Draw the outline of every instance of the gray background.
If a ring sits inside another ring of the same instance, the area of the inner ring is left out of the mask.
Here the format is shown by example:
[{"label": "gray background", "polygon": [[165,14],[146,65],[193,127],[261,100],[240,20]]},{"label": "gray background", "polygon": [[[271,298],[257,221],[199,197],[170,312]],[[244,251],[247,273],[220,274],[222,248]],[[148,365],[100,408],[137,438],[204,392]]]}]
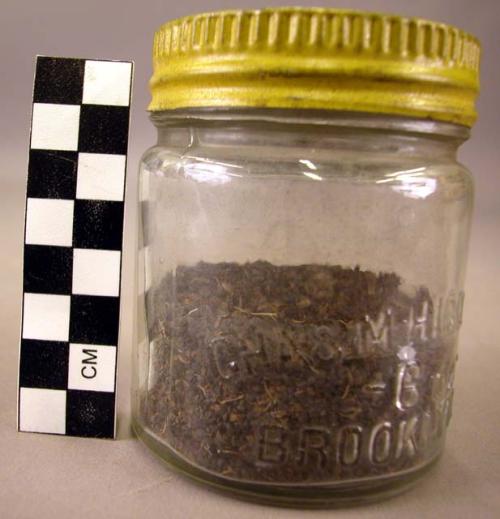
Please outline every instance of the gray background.
[{"label": "gray background", "polygon": [[[278,2],[232,0],[220,1],[99,1],[41,0],[33,2],[2,0],[0,15],[0,241],[0,293],[2,346],[0,350],[0,507],[2,517],[165,517],[178,518],[327,517],[333,512],[286,511],[246,504],[203,490],[169,471],[133,438],[129,430],[129,402],[133,252],[132,247],[135,231],[135,190],[136,168],[141,152],[154,142],[155,133],[145,113],[148,100],[147,82],[150,72],[150,50],[154,30],[167,19],[206,10],[284,5]],[[15,433],[17,360],[20,312],[23,220],[34,56],[38,55],[135,60],[136,64],[135,85],[130,142],[123,304],[119,368],[119,438],[116,442]],[[479,118],[470,141],[462,147],[460,158],[476,175],[476,207],[466,288],[465,317],[461,335],[454,415],[444,458],[438,468],[411,493],[374,506],[334,512],[337,517],[423,517],[491,518],[500,516],[498,484],[500,480],[500,376],[500,353],[497,323],[500,312],[499,263],[500,177],[497,165],[500,160],[500,113],[499,106],[500,2],[496,0],[394,0],[315,2],[302,1],[302,5],[358,8],[429,18],[455,24],[479,37],[483,45]]]}]

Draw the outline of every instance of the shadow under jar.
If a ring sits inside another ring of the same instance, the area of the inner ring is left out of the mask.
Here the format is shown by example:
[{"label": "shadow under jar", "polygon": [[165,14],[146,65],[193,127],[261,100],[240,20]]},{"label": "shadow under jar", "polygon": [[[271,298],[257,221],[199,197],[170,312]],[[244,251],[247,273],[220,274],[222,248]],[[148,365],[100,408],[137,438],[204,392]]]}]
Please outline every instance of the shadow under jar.
[{"label": "shadow under jar", "polygon": [[[473,95],[468,111],[453,105],[452,94],[442,106],[428,100],[425,82],[405,85],[398,98],[403,104],[384,98],[385,89],[374,70],[361,79],[352,71],[348,85],[328,86],[299,41],[292,58],[308,73],[297,78],[272,72],[280,60],[259,65],[270,68],[256,84],[252,50],[240,43],[237,52],[249,58],[246,65],[236,63],[222,43],[210,62],[203,62],[207,86],[201,90],[189,75],[204,51],[164,43],[184,34],[178,27],[192,26],[191,39],[194,48],[197,27],[207,26],[206,46],[222,15],[228,36],[259,19],[261,40],[267,43],[273,15],[282,37],[291,34],[291,20],[313,35],[313,16],[320,20],[346,19],[336,30],[360,20],[396,20],[400,27],[448,27],[427,22],[330,10],[281,9],[202,15],[164,25],[155,43],[152,119],[158,130],[158,142],[143,155],[140,173],[140,223],[137,355],[135,359],[134,426],[139,437],[166,461],[191,477],[250,499],[279,505],[320,507],[359,503],[390,496],[410,487],[440,456],[451,411],[457,340],[464,300],[463,288],[473,193],[471,174],[456,161],[457,147],[467,138],[473,115]],[[477,79],[477,46],[472,37],[460,32],[463,60],[447,65]],[[323,48],[319,41],[317,52],[331,56],[330,81],[335,81],[342,48]],[[369,110],[360,86],[369,81],[382,100]],[[259,53],[278,60],[281,46],[260,49]],[[228,74],[219,77],[220,63],[226,63]],[[467,88],[458,80],[454,94]],[[190,68],[181,68],[185,59],[191,59]],[[405,88],[417,89],[405,98]],[[351,93],[347,104],[342,89]]]}]

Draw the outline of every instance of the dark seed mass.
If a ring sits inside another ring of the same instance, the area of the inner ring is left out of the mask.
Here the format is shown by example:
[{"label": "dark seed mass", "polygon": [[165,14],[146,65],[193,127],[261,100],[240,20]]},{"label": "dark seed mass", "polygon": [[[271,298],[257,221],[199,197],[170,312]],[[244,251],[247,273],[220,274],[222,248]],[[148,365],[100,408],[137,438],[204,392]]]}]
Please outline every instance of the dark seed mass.
[{"label": "dark seed mass", "polygon": [[[375,273],[354,268],[319,265],[277,266],[263,261],[248,263],[205,263],[179,267],[147,295],[150,348],[149,389],[141,398],[144,426],[190,463],[229,478],[280,483],[325,482],[397,473],[426,463],[439,451],[449,414],[453,368],[452,347],[440,334],[432,332],[433,304],[426,288],[417,289],[410,297],[400,289],[401,280],[395,273]],[[428,317],[424,322],[418,318],[424,311]]]}]

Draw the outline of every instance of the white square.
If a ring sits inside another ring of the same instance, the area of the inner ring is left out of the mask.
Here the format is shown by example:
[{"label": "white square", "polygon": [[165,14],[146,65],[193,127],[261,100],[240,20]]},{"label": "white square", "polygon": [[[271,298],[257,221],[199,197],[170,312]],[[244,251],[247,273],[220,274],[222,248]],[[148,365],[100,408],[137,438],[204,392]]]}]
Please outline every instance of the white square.
[{"label": "white square", "polygon": [[115,384],[116,346],[81,344],[70,344],[70,348],[68,378],[68,389],[110,392],[114,392]]},{"label": "white square", "polygon": [[80,105],[69,105],[42,103],[34,103],[33,110],[31,145],[31,149],[45,149],[75,151],[78,149]]},{"label": "white square", "polygon": [[87,104],[128,106],[130,101],[130,88],[132,64],[123,62],[97,61],[86,60],[83,89],[83,103]]},{"label": "white square", "polygon": [[70,296],[27,293],[24,293],[24,300],[23,325],[22,337],[26,339],[48,340],[59,341],[68,341],[69,335],[70,307]]},{"label": "white square", "polygon": [[77,199],[102,200],[123,201],[126,158],[124,155],[101,154],[79,153],[76,195]]},{"label": "white square", "polygon": [[120,259],[121,255],[120,251],[115,251],[92,249],[74,249],[73,256],[73,269],[72,292],[74,294],[104,296],[119,296],[120,282]]},{"label": "white square", "polygon": [[72,246],[74,201],[70,200],[47,199],[27,198],[26,227],[26,244],[43,245],[64,246],[68,247]]},{"label": "white square", "polygon": [[19,415],[19,427],[21,431],[60,434],[65,434],[66,430],[66,391],[62,390],[43,389],[33,388],[20,388]]}]

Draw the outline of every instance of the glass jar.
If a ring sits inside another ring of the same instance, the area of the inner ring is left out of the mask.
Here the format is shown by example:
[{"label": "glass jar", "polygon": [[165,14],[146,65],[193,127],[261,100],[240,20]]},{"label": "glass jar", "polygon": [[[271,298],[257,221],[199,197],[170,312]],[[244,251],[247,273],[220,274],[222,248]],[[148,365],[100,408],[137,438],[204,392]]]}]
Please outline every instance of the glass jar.
[{"label": "glass jar", "polygon": [[158,141],[142,158],[140,174],[140,216],[138,328],[133,420],[138,437],[167,462],[193,478],[247,498],[280,505],[323,506],[362,502],[389,496],[408,488],[440,458],[451,411],[458,332],[462,318],[465,264],[473,199],[472,175],[455,159],[458,147],[468,136],[473,119],[477,79],[478,43],[469,35],[433,22],[342,11],[294,8],[201,15],[168,23],[155,37],[152,120],[158,129]]}]

